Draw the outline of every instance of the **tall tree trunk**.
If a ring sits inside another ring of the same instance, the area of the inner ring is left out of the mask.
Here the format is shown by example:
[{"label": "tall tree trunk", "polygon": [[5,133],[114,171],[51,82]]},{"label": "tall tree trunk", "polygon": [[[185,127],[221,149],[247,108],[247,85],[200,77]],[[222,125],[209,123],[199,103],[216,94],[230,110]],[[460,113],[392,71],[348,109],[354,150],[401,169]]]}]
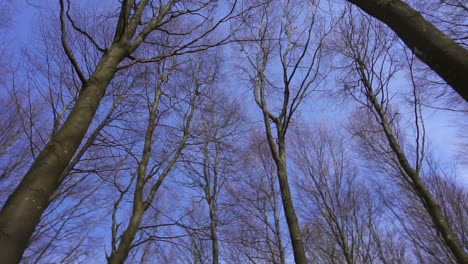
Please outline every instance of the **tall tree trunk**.
[{"label": "tall tree trunk", "polygon": [[278,244],[279,256],[279,263],[281,264],[285,264],[285,255],[283,247],[282,239],[281,234],[280,219],[278,214],[277,199],[276,201],[275,188],[273,184],[272,184],[271,188],[271,192],[274,197],[272,198],[273,200],[273,212],[275,231],[275,235],[276,243]]},{"label": "tall tree trunk", "polygon": [[282,202],[289,231],[293,250],[294,254],[295,264],[306,264],[307,260],[305,255],[305,251],[302,238],[302,234],[300,228],[298,220],[293,203],[287,175],[286,158],[284,143],[284,138],[278,139],[279,143],[279,159],[275,160],[277,168],[277,174],[278,176]]},{"label": "tall tree trunk", "polygon": [[218,264],[219,262],[219,244],[217,230],[217,215],[215,201],[212,199],[210,199],[209,204],[209,211],[211,223],[210,226],[211,239],[212,247],[212,259],[213,257],[212,263],[214,264]]},{"label": "tall tree trunk", "polygon": [[468,102],[468,51],[458,44],[428,21],[418,12],[402,1],[396,0],[346,0],[354,4],[364,11],[387,25],[398,35],[417,57],[425,63],[443,79],[463,98]]},{"label": "tall tree trunk", "polygon": [[[219,264],[219,245],[217,229],[218,224],[218,220],[217,207],[216,202],[219,176],[218,174],[219,156],[220,148],[219,143],[215,143],[216,147],[215,148],[213,169],[213,173],[210,173],[210,159],[209,142],[207,138],[203,148],[204,157],[203,162],[203,176],[205,180],[205,184],[204,188],[205,198],[209,207],[210,227],[210,236],[212,248],[212,264]],[[211,120],[213,121],[213,116],[211,116]],[[213,112],[210,114],[213,115]]]},{"label": "tall tree trunk", "polygon": [[[287,165],[285,139],[285,135],[281,121],[277,118],[274,119],[276,127],[277,139],[274,139],[272,132],[272,128],[270,124],[270,117],[264,99],[263,97],[261,105],[264,119],[264,121],[266,136],[271,154],[275,162],[283,207],[287,223],[294,255],[295,264],[306,264],[307,262],[302,236],[298,220],[293,203],[292,197],[289,185],[287,173]],[[264,89],[264,84],[261,89]]]},{"label": "tall tree trunk", "polygon": [[84,83],[81,93],[67,119],[63,125],[42,151],[13,193],[8,199],[0,213],[0,257],[3,263],[18,263],[36,226],[40,220],[42,214],[49,205],[51,196],[58,188],[62,174],[81,143],[93,118],[108,85],[115,75],[117,66],[126,55],[126,50],[122,47],[115,44],[104,54],[91,77]]},{"label": "tall tree trunk", "polygon": [[124,263],[130,251],[131,247],[141,223],[144,214],[152,200],[151,198],[145,202],[143,196],[143,192],[147,175],[147,167],[149,163],[152,152],[153,137],[156,126],[157,113],[162,92],[162,82],[158,81],[154,98],[149,113],[144,141],[144,145],[141,158],[138,164],[137,175],[137,181],[133,198],[133,207],[131,216],[127,227],[121,237],[117,249],[112,251],[111,255],[108,258],[108,263],[113,264],[117,264]]},{"label": "tall tree trunk", "polygon": [[189,130],[191,122],[195,109],[195,105],[198,94],[198,87],[195,92],[195,96],[191,98],[190,105],[190,110],[187,114],[184,126],[183,136],[178,144],[174,154],[168,161],[167,166],[163,169],[156,182],[152,185],[146,185],[150,191],[144,199],[144,193],[145,185],[150,177],[147,173],[147,169],[152,153],[153,136],[157,125],[158,109],[162,92],[162,81],[158,83],[155,97],[150,111],[146,130],[142,157],[139,162],[138,169],[138,176],[133,199],[133,210],[128,224],[120,239],[119,245],[117,249],[112,251],[111,255],[108,258],[108,263],[117,264],[124,263],[130,252],[132,245],[141,223],[143,217],[146,211],[150,206],[153,201],[156,194],[166,177],[172,169],[181,154],[189,135]]},{"label": "tall tree trunk", "polygon": [[378,101],[376,96],[372,89],[371,83],[366,77],[363,66],[360,69],[360,73],[363,82],[367,90],[367,96],[379,117],[381,125],[390,146],[393,152],[396,156],[400,165],[404,172],[410,180],[412,189],[424,206],[432,221],[435,228],[442,238],[442,239],[453,255],[459,264],[464,264],[468,263],[468,255],[452,230],[441,208],[423,181],[420,177],[418,172],[411,166],[409,161],[400,146],[393,132],[384,110]]},{"label": "tall tree trunk", "polygon": [[[145,210],[142,199],[139,202],[135,203],[133,209],[131,218],[127,227],[120,239],[119,245],[116,251],[111,253],[111,254],[108,258],[108,264],[119,264],[124,263],[130,251],[132,244],[137,232],[141,222]],[[139,196],[142,195],[141,191],[137,191],[138,194],[134,194]]]}]

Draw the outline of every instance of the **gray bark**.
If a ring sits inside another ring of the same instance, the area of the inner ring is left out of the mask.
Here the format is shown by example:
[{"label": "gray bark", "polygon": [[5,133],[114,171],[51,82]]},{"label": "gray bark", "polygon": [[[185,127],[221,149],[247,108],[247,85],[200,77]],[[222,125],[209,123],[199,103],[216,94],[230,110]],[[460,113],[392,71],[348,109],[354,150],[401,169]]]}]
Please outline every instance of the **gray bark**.
[{"label": "gray bark", "polygon": [[346,0],[357,6],[368,14],[383,22],[395,32],[419,59],[425,63],[444,80],[463,98],[468,102],[468,51],[458,44],[428,21],[418,12],[402,1],[396,0]]}]

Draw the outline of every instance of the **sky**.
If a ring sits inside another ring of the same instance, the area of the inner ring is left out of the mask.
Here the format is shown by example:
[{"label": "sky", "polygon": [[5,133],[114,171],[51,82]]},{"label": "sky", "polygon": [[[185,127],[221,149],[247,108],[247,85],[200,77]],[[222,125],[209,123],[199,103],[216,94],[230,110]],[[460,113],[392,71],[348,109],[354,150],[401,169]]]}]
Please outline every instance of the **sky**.
[{"label": "sky", "polygon": [[[431,145],[437,158],[446,161],[448,166],[453,166],[453,161],[457,160],[458,151],[460,143],[466,142],[468,139],[459,136],[463,133],[457,123],[463,123],[462,119],[466,119],[468,115],[444,111],[438,111],[426,108],[424,111],[426,130]],[[11,30],[7,30],[6,40],[9,45],[10,51],[17,59],[20,55],[22,48],[29,48],[34,39],[35,29],[35,25],[39,19],[37,9],[32,5],[35,1],[17,0],[12,0],[13,8],[11,8],[12,14],[12,21]],[[342,108],[346,108],[345,104],[330,108],[330,103],[326,102],[322,104],[303,105],[302,110],[303,116],[307,116],[310,113],[317,112],[317,108],[322,108],[323,115],[319,116],[315,115],[311,118],[311,122],[317,122],[329,120],[332,117],[344,115]],[[468,188],[468,164],[458,166],[458,179]]]},{"label": "sky", "polygon": [[34,9],[25,1],[21,0],[12,1],[14,6],[11,8],[12,14],[12,29],[8,32],[7,38],[11,44],[11,48],[17,53],[21,47],[27,44],[28,40],[31,40],[32,31],[36,13]]},{"label": "sky", "polygon": [[[448,167],[454,166],[458,146],[461,141],[466,141],[468,138],[460,138],[461,131],[456,125],[457,120],[461,118],[466,118],[466,115],[458,114],[442,111],[438,111],[427,109],[424,112],[426,131],[430,140],[431,147],[434,151],[434,155],[439,159]],[[21,49],[26,49],[31,47],[30,43],[34,43],[34,39],[35,25],[38,19],[38,12],[25,1],[14,1],[12,28],[6,36],[11,48],[11,52],[16,58],[20,58]],[[325,123],[330,120],[344,118],[348,111],[346,103],[340,104],[331,100],[325,100],[317,104],[304,103],[302,107],[302,117],[312,123]],[[458,181],[468,189],[468,166],[460,166],[458,168]],[[317,115],[316,112],[322,112],[322,115]]]},{"label": "sky", "polygon": [[[447,166],[453,166],[453,161],[457,160],[458,150],[460,142],[466,142],[468,139],[459,136],[463,133],[457,124],[460,120],[468,118],[466,114],[455,113],[444,111],[438,111],[426,108],[424,112],[426,131],[436,158],[447,162]],[[17,0],[13,1],[11,29],[7,31],[6,38],[11,53],[17,58],[19,57],[22,49],[31,48],[30,44],[34,42],[35,25],[39,19],[37,9],[33,5],[34,1]],[[330,101],[325,101],[324,103],[314,104],[304,104],[302,107],[302,115],[312,122],[324,122],[338,116],[343,116],[346,112],[347,105],[343,104],[330,107]],[[468,165],[458,165],[458,179],[468,188]],[[311,115],[321,111],[324,115]]]}]

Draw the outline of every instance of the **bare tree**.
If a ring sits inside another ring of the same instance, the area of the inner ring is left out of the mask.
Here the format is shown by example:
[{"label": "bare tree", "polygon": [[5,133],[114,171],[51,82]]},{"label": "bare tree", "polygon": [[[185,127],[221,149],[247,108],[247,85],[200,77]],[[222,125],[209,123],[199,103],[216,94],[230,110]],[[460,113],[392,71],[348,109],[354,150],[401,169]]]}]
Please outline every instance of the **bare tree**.
[{"label": "bare tree", "polygon": [[[251,84],[256,104],[262,113],[266,136],[271,153],[276,165],[284,211],[288,226],[296,263],[307,263],[306,257],[298,219],[295,210],[287,173],[286,142],[286,135],[294,114],[303,100],[313,91],[323,78],[323,49],[324,39],[329,33],[333,22],[325,21],[319,16],[320,2],[290,1],[269,1],[258,12],[244,18],[246,25],[245,35],[254,41],[247,43],[241,43],[241,50],[246,60],[245,66],[240,66]],[[302,11],[310,9],[309,15]],[[276,69],[274,65],[280,65]]]},{"label": "bare tree", "polygon": [[[5,204],[0,214],[0,254],[6,263],[14,263],[19,260],[42,214],[50,202],[50,198],[59,186],[62,173],[72,158],[83,139],[109,84],[114,78],[117,71],[137,63],[144,62],[158,61],[165,57],[198,50],[221,43],[224,39],[207,45],[202,44],[198,41],[215,30],[221,23],[226,21],[232,9],[227,11],[228,15],[224,16],[212,23],[210,17],[214,16],[214,1],[199,2],[195,3],[171,1],[160,2],[158,6],[148,1],[124,1],[119,5],[114,35],[109,45],[98,42],[94,37],[74,21],[70,13],[70,2],[62,0],[60,4],[60,12],[61,38],[63,49],[69,60],[81,85],[77,99],[67,118],[40,153],[21,182]],[[83,69],[83,65],[86,61],[78,60],[73,48],[70,47],[67,31],[68,24],[98,51],[102,54],[95,67],[90,67],[88,75]],[[137,50],[142,46],[157,44],[153,36],[156,31],[161,34],[176,35],[180,37],[171,54],[158,54],[148,57],[139,57]],[[165,27],[175,21],[182,22],[183,17],[191,21],[186,30]]]},{"label": "bare tree", "polygon": [[[369,159],[374,161],[384,173],[394,176],[402,187],[412,192],[430,217],[432,223],[440,236],[458,263],[466,263],[468,257],[444,214],[440,205],[421,177],[421,170],[426,156],[424,125],[418,103],[414,105],[412,114],[415,133],[414,148],[409,144],[405,142],[405,137],[399,125],[400,113],[391,107],[390,102],[393,97],[389,90],[391,80],[399,68],[396,56],[391,49],[394,37],[370,19],[365,17],[350,16],[342,29],[342,52],[350,70],[354,72],[355,76],[350,78],[345,86],[346,90],[351,94],[362,107],[351,128],[352,133],[359,139],[364,151]],[[417,94],[413,99],[417,102]]]},{"label": "bare tree", "polygon": [[314,262],[321,263],[377,263],[380,257],[384,263],[393,255],[380,255],[373,245],[382,245],[383,241],[380,230],[382,210],[378,200],[372,193],[364,176],[359,178],[357,168],[352,165],[351,156],[343,136],[333,130],[322,127],[318,127],[313,129],[306,127],[295,132],[294,141],[293,159],[302,177],[297,180],[298,188],[301,192],[300,196],[303,203],[301,209],[304,214],[306,244]]},{"label": "bare tree", "polygon": [[232,222],[227,231],[227,236],[231,238],[228,245],[228,249],[229,259],[234,263],[279,263],[284,264],[288,256],[286,248],[288,241],[284,236],[284,220],[281,208],[281,202],[275,163],[271,156],[268,144],[263,135],[258,130],[251,133],[250,140],[243,156],[242,165],[244,168],[240,179],[230,182],[226,188],[229,190],[229,194],[232,198],[233,204],[230,209],[232,216]]},{"label": "bare tree", "polygon": [[105,160],[106,154],[100,151],[96,144],[100,135],[119,113],[118,108],[121,99],[117,95],[113,103],[98,125],[91,130],[86,140],[62,174],[62,182],[60,187],[51,198],[51,204],[44,213],[31,238],[26,252],[21,260],[28,263],[55,262],[66,262],[85,257],[90,257],[97,252],[89,249],[96,241],[92,234],[94,228],[100,224],[109,213],[106,207],[97,206],[96,202],[104,204],[110,201],[102,185],[102,178],[98,176],[107,171],[117,170],[122,164],[122,157],[115,157],[112,164]]},{"label": "bare tree", "polygon": [[[466,189],[457,182],[456,174],[448,173],[433,159],[429,158],[426,160],[427,166],[422,176],[427,182],[428,188],[433,193],[436,200],[442,207],[442,211],[453,231],[455,236],[460,242],[466,252],[468,248],[467,236],[468,232],[467,220],[468,216],[468,209],[467,205],[468,201],[468,193]],[[438,236],[438,243],[443,250],[440,254],[436,254],[434,257],[440,261],[447,263],[449,259],[453,261],[453,256],[446,253],[450,251],[446,249],[445,241]],[[430,216],[426,215],[426,218],[430,220]],[[428,261],[435,262],[433,258]],[[444,254],[446,258],[442,257]]]},{"label": "bare tree", "polygon": [[[187,187],[192,187],[200,193],[208,208],[209,222],[209,235],[207,240],[211,241],[211,253],[206,260],[211,259],[212,263],[219,263],[220,259],[220,248],[221,244],[219,236],[222,235],[220,228],[225,224],[224,211],[229,209],[222,205],[226,203],[225,187],[231,179],[233,173],[240,164],[237,163],[238,148],[236,143],[239,139],[241,131],[242,118],[240,104],[231,98],[222,90],[217,86],[212,86],[202,98],[201,103],[201,108],[197,115],[192,139],[189,146],[184,153],[184,162],[190,182]],[[212,63],[214,65],[219,64],[219,60],[215,57]]]},{"label": "bare tree", "polygon": [[[364,0],[346,0],[357,6],[368,14],[388,25],[403,41],[408,47],[419,59],[425,63],[443,79],[462,97],[468,101],[468,62],[468,51],[448,36],[438,29],[418,12],[403,1],[387,0],[380,1]],[[462,11],[466,13],[466,6]]]},{"label": "bare tree", "polygon": [[[148,66],[144,72],[145,78],[155,78],[156,80],[147,84],[143,83],[148,102],[147,103],[148,111],[141,156],[137,160],[138,165],[133,177],[125,188],[120,187],[116,184],[117,189],[121,194],[114,205],[114,216],[121,202],[121,198],[126,194],[130,187],[134,189],[132,199],[133,207],[126,229],[119,230],[120,223],[113,217],[112,238],[112,250],[107,258],[109,263],[123,263],[134,246],[134,240],[146,211],[150,208],[159,189],[179,158],[185,146],[190,133],[190,126],[198,101],[199,94],[204,92],[204,86],[208,85],[205,80],[210,80],[212,72],[205,71],[204,67],[209,65],[206,61],[201,59],[201,54],[197,54],[191,63],[182,64],[175,59],[162,61],[156,64],[156,74],[150,74]],[[180,112],[182,123],[181,128],[177,128],[168,134],[175,133],[179,129],[181,133],[176,140],[165,149],[158,149],[164,154],[155,156],[154,151],[156,142],[162,145],[157,139],[161,137],[161,131],[156,135],[157,129],[163,126],[171,127],[161,122],[165,119],[178,115],[170,112]],[[178,92],[167,90],[169,79],[176,80],[179,87]],[[136,244],[145,243],[144,239]],[[181,71],[183,66],[186,72]],[[165,103],[169,105],[164,107]]]},{"label": "bare tree", "polygon": [[[415,193],[404,189],[398,189],[392,193],[384,190],[383,186],[380,187],[384,202],[391,212],[395,221],[403,231],[399,231],[404,234],[403,239],[407,240],[411,249],[414,261],[426,263],[459,263],[449,248],[441,235],[439,235],[431,217]],[[436,200],[440,205],[444,216],[454,231],[454,235],[465,249],[467,248],[466,239],[466,217],[467,209],[463,202],[466,200],[466,191],[456,183],[453,177],[443,172],[439,165],[430,158],[426,159],[426,165],[421,172],[421,176],[427,184],[429,190],[433,193]],[[387,182],[387,187],[392,183]],[[384,185],[383,181],[380,185]]]},{"label": "bare tree", "polygon": [[[25,141],[24,136],[22,133],[22,126],[21,121],[17,114],[16,110],[13,106],[17,105],[17,101],[11,96],[4,97],[0,98],[0,110],[1,112],[0,121],[3,125],[0,129],[0,181],[2,184],[2,197],[5,189],[10,189],[4,185],[6,180],[9,180],[11,174],[26,163],[28,150],[24,147],[18,146]],[[6,91],[6,87],[4,87]]]},{"label": "bare tree", "polygon": [[[118,114],[116,110],[119,106],[120,99],[119,92],[122,92],[122,82],[118,81],[112,84],[104,97],[100,110],[83,142],[61,176],[59,188],[50,199],[50,205],[43,214],[30,240],[23,259],[25,263],[58,262],[68,261],[84,256],[94,254],[87,247],[96,240],[91,233],[94,227],[101,223],[107,212],[96,206],[96,201],[106,201],[97,190],[101,180],[94,174],[115,167],[103,162],[103,153],[99,153],[94,142],[104,129]],[[40,150],[59,128],[77,97],[78,86],[73,77],[71,68],[66,67],[66,56],[62,53],[60,41],[53,41],[54,28],[46,22],[39,20],[37,41],[35,47],[37,53],[23,51],[23,61],[18,67],[18,71],[11,72],[11,80],[4,80],[6,95],[10,97],[9,112],[14,112],[14,116],[7,119],[14,124],[7,129],[15,129],[15,136],[10,139],[18,141],[14,144],[14,152],[8,151],[9,160],[22,157],[23,166],[16,166],[16,170],[6,170],[13,176],[2,184],[2,204],[14,188],[13,185],[17,185],[27,164],[35,159]]]}]

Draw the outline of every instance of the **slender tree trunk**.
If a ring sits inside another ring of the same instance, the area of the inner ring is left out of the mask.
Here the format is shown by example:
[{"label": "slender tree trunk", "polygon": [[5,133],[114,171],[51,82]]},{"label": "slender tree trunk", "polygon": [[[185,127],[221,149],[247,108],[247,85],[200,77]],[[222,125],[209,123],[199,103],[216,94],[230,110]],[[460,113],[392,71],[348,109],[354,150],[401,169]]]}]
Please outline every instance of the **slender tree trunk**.
[{"label": "slender tree trunk", "polygon": [[341,233],[340,236],[342,237],[341,242],[342,243],[343,255],[345,256],[346,262],[346,263],[351,264],[355,263],[353,261],[353,260],[352,256],[347,243],[349,243],[344,239],[345,237],[344,232],[342,232],[341,227],[339,232]]},{"label": "slender tree trunk", "polygon": [[277,201],[276,198],[274,185],[272,184],[271,188],[271,192],[273,196],[273,214],[274,218],[275,234],[275,238],[277,242],[278,245],[279,255],[280,264],[285,264],[285,256],[283,247],[281,234],[280,219],[278,213]]},{"label": "slender tree trunk", "polygon": [[141,222],[143,215],[145,211],[142,200],[141,203],[136,203],[133,208],[132,215],[128,225],[121,238],[120,239],[119,245],[116,251],[111,254],[108,259],[108,264],[121,264],[125,261],[128,256],[132,244]]},{"label": "slender tree trunk", "polygon": [[396,0],[346,0],[354,4],[364,11],[387,25],[399,36],[418,58],[425,63],[443,79],[462,97],[468,101],[468,51],[458,44],[428,21],[418,12],[402,1]]},{"label": "slender tree trunk", "polygon": [[[307,262],[301,231],[295,210],[289,185],[287,174],[285,138],[284,130],[282,129],[283,125],[277,118],[275,119],[276,131],[278,138],[274,140],[272,133],[272,129],[269,122],[270,119],[268,111],[263,97],[261,105],[263,114],[267,140],[272,157],[275,162],[283,207],[287,223],[294,255],[295,264],[306,264]],[[262,91],[263,90],[265,86],[262,86]]]},{"label": "slender tree trunk", "polygon": [[84,84],[80,95],[67,119],[59,131],[54,135],[35,161],[14,192],[8,199],[0,213],[0,256],[2,263],[18,263],[36,226],[40,220],[42,214],[50,204],[50,198],[59,186],[61,176],[83,139],[109,83],[113,79],[117,66],[124,57],[126,52],[124,48],[115,43],[103,56],[91,77]]},{"label": "slender tree trunk", "polygon": [[219,262],[219,244],[217,230],[217,219],[216,206],[214,203],[213,199],[210,199],[209,203],[210,213],[211,226],[210,226],[212,249],[212,259],[213,257],[212,263],[214,264],[218,264]]},{"label": "slender tree trunk", "polygon": [[198,92],[198,87],[195,92],[195,96],[191,99],[189,111],[185,121],[183,136],[178,145],[173,157],[169,160],[168,165],[164,168],[156,182],[152,186],[148,186],[150,190],[145,199],[143,194],[146,182],[148,181],[147,169],[152,153],[153,136],[157,125],[156,120],[158,116],[157,112],[162,92],[162,81],[160,80],[158,84],[154,100],[149,115],[146,131],[142,156],[138,166],[138,177],[136,185],[133,203],[133,210],[127,227],[121,236],[118,248],[108,257],[108,263],[117,264],[124,263],[130,252],[132,245],[141,223],[144,214],[153,201],[156,194],[164,180],[171,170],[181,154],[187,140],[189,133],[190,124],[195,110],[195,104]]},{"label": "slender tree trunk", "polygon": [[284,144],[284,138],[278,139],[279,143],[279,160],[275,160],[277,168],[277,173],[278,177],[282,201],[286,219],[289,230],[291,241],[292,246],[294,254],[295,264],[306,264],[307,260],[305,254],[301,231],[293,203],[287,175],[286,160],[286,156]]},{"label": "slender tree trunk", "polygon": [[219,156],[220,148],[218,143],[216,143],[214,165],[212,175],[210,172],[209,160],[210,158],[209,146],[209,141],[207,140],[205,141],[203,150],[204,154],[203,167],[203,176],[205,180],[204,193],[205,191],[205,198],[207,202],[209,207],[210,227],[210,236],[212,247],[212,264],[219,264],[219,244],[217,231],[217,227],[218,219],[216,202],[218,183],[218,172]]},{"label": "slender tree trunk", "polygon": [[387,139],[392,150],[395,154],[401,167],[410,180],[412,189],[423,204],[433,223],[436,229],[441,236],[446,245],[450,250],[458,263],[463,264],[468,263],[468,256],[463,247],[451,229],[448,222],[439,205],[430,192],[420,177],[418,172],[413,169],[395,137],[384,112],[373,91],[370,83],[365,76],[363,68],[361,68],[360,72],[363,82],[367,89],[367,96],[379,116],[380,122]]},{"label": "slender tree trunk", "polygon": [[162,92],[162,82],[158,81],[154,98],[149,112],[142,154],[138,167],[137,173],[138,177],[133,198],[133,210],[127,227],[121,236],[117,250],[113,251],[108,258],[108,263],[113,264],[117,264],[124,263],[130,251],[133,241],[140,226],[143,215],[148,207],[148,203],[152,202],[151,198],[145,202],[143,198],[143,191],[145,183],[145,179],[147,176],[147,168],[152,152],[153,137],[156,126],[157,113]]}]

